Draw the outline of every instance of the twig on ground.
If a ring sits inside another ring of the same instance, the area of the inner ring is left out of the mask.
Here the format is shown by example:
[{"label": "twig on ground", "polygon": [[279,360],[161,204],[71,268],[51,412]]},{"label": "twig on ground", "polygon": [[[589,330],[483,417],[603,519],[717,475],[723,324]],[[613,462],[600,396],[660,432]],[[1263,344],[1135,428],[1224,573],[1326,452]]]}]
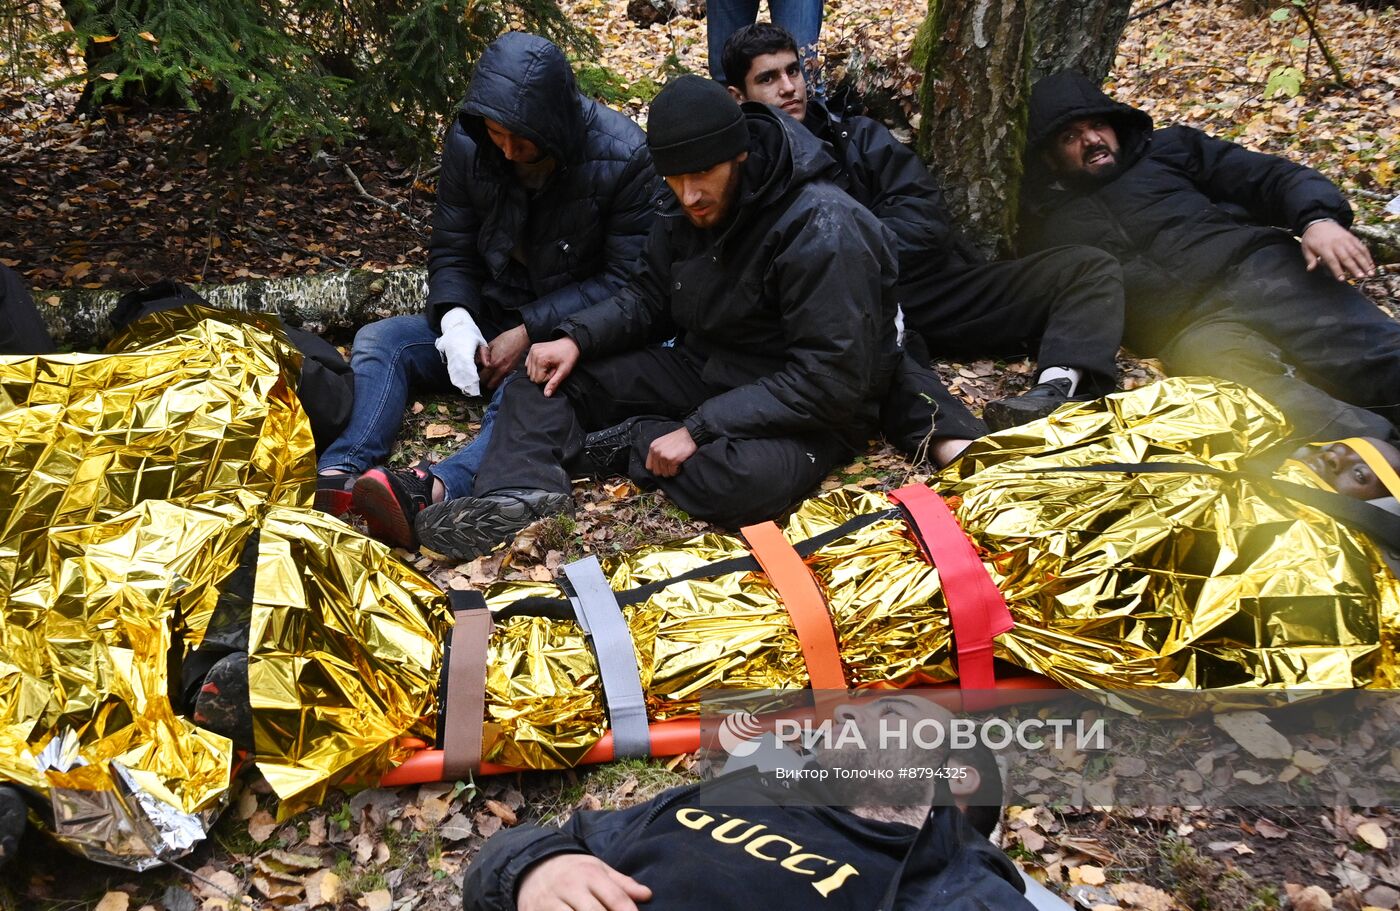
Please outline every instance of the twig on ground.
[{"label": "twig on ground", "polygon": [[350,178],[360,195],[364,198],[376,204],[394,211],[417,229],[422,229],[422,222],[396,204],[370,194],[365,188],[351,167],[347,163],[342,163],[343,172]]}]

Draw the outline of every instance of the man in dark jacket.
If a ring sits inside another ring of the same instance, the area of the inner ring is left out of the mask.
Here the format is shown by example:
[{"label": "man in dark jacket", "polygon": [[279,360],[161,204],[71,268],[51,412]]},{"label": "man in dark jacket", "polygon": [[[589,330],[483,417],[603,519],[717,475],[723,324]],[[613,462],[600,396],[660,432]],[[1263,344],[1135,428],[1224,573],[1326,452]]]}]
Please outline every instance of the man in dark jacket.
[{"label": "man in dark jacket", "polygon": [[1024,189],[1024,242],[1033,248],[1069,242],[1094,245],[1118,257],[1123,267],[1128,304],[1125,343],[1139,354],[1159,356],[1173,373],[1214,375],[1253,387],[1280,408],[1303,440],[1364,436],[1395,439],[1400,412],[1400,327],[1344,279],[1372,275],[1374,267],[1364,245],[1346,230],[1353,214],[1337,188],[1317,171],[1179,126],[1155,130],[1148,114],[1114,101],[1083,75],[1065,72],[1043,78],[1032,90]]},{"label": "man in dark jacket", "polygon": [[[622,287],[640,255],[661,192],[641,131],[630,119],[580,95],[564,53],[542,37],[512,32],[494,41],[477,64],[467,97],[446,138],[430,242],[428,296],[424,315],[387,319],[365,327],[356,337],[352,360],[356,375],[355,408],[350,427],[320,461],[323,506],[344,508],[347,496],[334,496],[355,478],[353,504],[375,535],[400,546],[413,546],[413,517],[428,503],[470,494],[506,379],[519,366],[530,343],[550,338],[564,318],[609,298]],[[424,471],[375,468],[391,451],[411,386],[476,395],[482,386],[496,391],[473,445]]]},{"label": "man in dark jacket", "polygon": [[19,275],[8,267],[0,265],[0,354],[18,355],[52,353],[55,349],[53,342],[37,310],[30,292]]},{"label": "man in dark jacket", "polygon": [[[953,225],[937,185],[918,156],[876,121],[863,117],[836,117],[809,94],[791,34],[765,21],[738,31],[726,43],[723,57],[727,83],[736,99],[760,101],[782,109],[831,146],[842,169],[845,188],[895,234],[900,273],[899,300],[906,328],[916,333],[934,357],[975,357],[1036,354],[1040,365],[1039,383],[1029,394],[988,404],[983,416],[995,430],[1043,417],[1072,396],[1105,394],[1116,386],[1115,358],[1122,329],[1123,296],[1119,267],[1111,257],[1089,247],[1061,247],[1021,259],[988,264]],[[910,340],[911,351],[923,347]]]},{"label": "man in dark jacket", "polygon": [[514,382],[505,393],[498,430],[476,482],[474,497],[431,506],[418,515],[418,537],[433,551],[463,560],[488,550],[543,514],[571,508],[570,473],[596,467],[584,463],[586,436],[616,425],[622,469],[643,487],[658,487],[691,515],[731,527],[774,517],[800,499],[831,469],[867,443],[899,352],[895,340],[895,263],[880,223],[829,180],[835,166],[818,141],[790,120],[759,104],[744,110],[715,82],[688,75],[669,82],[652,105],[647,138],[658,173],[665,177],[683,212],[657,219],[638,275],[613,299],[567,318],[558,328],[558,340],[534,345],[526,362],[532,383]]},{"label": "man in dark jacket", "polygon": [[[971,911],[1029,909],[1018,868],[987,839],[999,818],[1000,774],[990,753],[979,747],[979,756],[956,754],[929,765],[963,772],[924,787],[904,785],[903,792],[924,791],[917,804],[909,796],[880,806],[815,805],[824,786],[777,771],[739,770],[697,785],[676,788],[625,810],[578,812],[560,829],[526,825],[500,832],[485,844],[468,871],[463,890],[465,911],[543,911],[560,908],[586,908],[616,911],[751,908],[779,911],[812,909]],[[877,742],[880,719],[892,724],[891,714],[908,713],[911,721],[927,716],[894,699],[878,699],[859,711],[875,716],[859,726],[869,743]],[[868,768],[881,761],[880,751],[848,760],[823,750],[820,763],[805,767],[809,775],[824,768]]]}]

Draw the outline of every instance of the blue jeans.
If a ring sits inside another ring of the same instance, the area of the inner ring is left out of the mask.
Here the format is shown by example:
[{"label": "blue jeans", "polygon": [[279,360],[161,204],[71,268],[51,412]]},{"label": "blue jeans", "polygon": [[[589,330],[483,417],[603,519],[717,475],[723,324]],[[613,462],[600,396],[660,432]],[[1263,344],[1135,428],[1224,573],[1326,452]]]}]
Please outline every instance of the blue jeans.
[{"label": "blue jeans", "polygon": [[[709,66],[712,77],[721,82],[725,81],[721,58],[724,44],[735,31],[756,21],[759,5],[758,0],[709,0],[706,13]],[[805,63],[810,57],[819,37],[823,14],[823,0],[769,0],[769,7],[773,23],[787,30],[794,38],[806,70],[810,73],[810,67]],[[735,78],[742,78],[741,74],[735,74]]]},{"label": "blue jeans", "polygon": [[[411,388],[433,392],[456,392],[448,377],[447,368],[435,346],[437,337],[422,314],[384,319],[361,328],[354,339],[351,360],[355,382],[355,399],[350,421],[344,433],[322,454],[317,467],[321,471],[335,470],[358,474],[385,461],[399,432]],[[501,398],[513,374],[498,386],[483,416],[479,433],[467,447],[431,467],[431,474],[444,483],[447,499],[469,496],[486,450]],[[498,334],[494,327],[478,324],[488,339]]]}]

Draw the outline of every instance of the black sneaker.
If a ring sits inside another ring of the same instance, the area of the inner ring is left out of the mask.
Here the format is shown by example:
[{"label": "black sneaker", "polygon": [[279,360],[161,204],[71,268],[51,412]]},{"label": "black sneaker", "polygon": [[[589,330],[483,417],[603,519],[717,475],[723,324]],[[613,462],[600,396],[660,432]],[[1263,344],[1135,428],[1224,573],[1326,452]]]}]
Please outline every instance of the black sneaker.
[{"label": "black sneaker", "polygon": [[212,666],[196,696],[191,719],[198,726],[229,738],[237,749],[252,751],[254,745],[253,721],[249,692],[248,669],[248,656],[246,652],[234,652],[223,657]]},{"label": "black sneaker", "polygon": [[634,437],[634,428],[640,418],[633,417],[611,427],[588,434],[584,442],[582,459],[584,468],[590,475],[607,477],[626,474]]},{"label": "black sneaker", "polygon": [[315,509],[337,517],[344,515],[352,510],[352,490],[356,477],[350,473],[341,475],[318,475],[314,504]]},{"label": "black sneaker", "polygon": [[573,500],[571,494],[532,489],[507,489],[481,497],[458,498],[429,506],[419,513],[415,522],[417,536],[423,547],[454,560],[470,560],[487,553],[510,539],[539,518],[573,511]]},{"label": "black sneaker", "polygon": [[12,861],[16,854],[27,823],[27,807],[21,793],[16,787],[8,785],[0,785],[0,870]]},{"label": "black sneaker", "polygon": [[377,467],[366,472],[354,483],[352,499],[353,510],[364,519],[370,535],[397,547],[412,549],[418,545],[414,524],[416,516],[431,503],[433,477],[421,465],[406,469],[392,469]]},{"label": "black sneaker", "polygon": [[993,431],[1001,431],[1046,417],[1070,400],[1072,381],[1067,378],[1058,378],[1040,383],[1024,394],[991,402],[984,408],[983,419]]}]

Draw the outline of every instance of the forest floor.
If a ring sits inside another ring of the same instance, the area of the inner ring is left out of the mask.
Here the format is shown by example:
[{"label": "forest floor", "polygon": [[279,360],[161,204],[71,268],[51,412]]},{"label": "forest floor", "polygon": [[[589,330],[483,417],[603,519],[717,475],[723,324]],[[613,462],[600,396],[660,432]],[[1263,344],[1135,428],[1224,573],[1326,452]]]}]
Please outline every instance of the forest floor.
[{"label": "forest floor", "polygon": [[[0,261],[21,270],[33,288],[136,287],[164,277],[218,283],[347,267],[394,269],[423,265],[435,161],[402,160],[364,140],[333,148],[292,148],[273,158],[227,165],[209,150],[203,126],[190,115],[158,111],[110,111],[99,121],[72,121],[75,92],[28,85],[0,90]],[[0,907],[113,910],[314,907],[410,910],[460,908],[461,875],[485,838],[503,826],[558,818],[579,808],[626,806],[694,776],[691,756],[654,762],[624,762],[594,769],[334,796],[326,805],[278,824],[267,787],[254,777],[241,783],[212,838],[179,865],[139,876],[75,861],[36,839],[0,882]],[[1382,208],[1396,193],[1400,154],[1400,10],[1378,11],[1347,3],[1323,3],[1316,18],[1350,85],[1335,86],[1297,14],[1271,16],[1250,3],[1182,0],[1168,4],[1142,2],[1120,46],[1110,89],[1164,123],[1181,122],[1317,167],[1344,187],[1364,222],[1396,224]],[[1006,847],[1028,870],[1084,907],[1227,909],[1400,907],[1399,813],[1361,798],[1353,808],[1242,810],[1177,807],[1094,809],[1008,808]],[[579,519],[547,524],[507,554],[452,567],[404,554],[443,587],[480,587],[499,578],[550,577],[564,561],[586,552],[604,554],[705,529],[663,499],[616,481],[578,487]],[[583,83],[635,117],[670,72],[705,68],[704,23],[686,19],[642,29],[625,19],[625,0],[566,0],[565,5],[600,37],[603,53],[580,67]],[[917,79],[906,58],[925,6],[920,0],[837,0],[827,3],[823,42],[829,75],[852,74],[863,88],[890,96],[895,121],[910,116]],[[444,398],[415,401],[396,461],[445,455],[475,433],[480,404]],[[955,391],[975,407],[1027,384],[1030,364],[987,360],[941,366]],[[925,475],[885,447],[832,475],[822,486],[889,487]],[[1245,745],[1222,734],[1206,753],[1201,776],[1294,775],[1295,763],[1252,761]],[[1398,720],[1382,712],[1361,719],[1358,749],[1390,743]],[[1400,299],[1400,263],[1364,289],[1391,313]],[[1124,359],[1124,385],[1140,385],[1161,375],[1152,361]],[[1297,747],[1322,752],[1317,733],[1288,732]],[[1302,78],[1295,95],[1265,93],[1292,76]],[[1133,775],[1145,757],[1127,757],[1120,774]]]}]

